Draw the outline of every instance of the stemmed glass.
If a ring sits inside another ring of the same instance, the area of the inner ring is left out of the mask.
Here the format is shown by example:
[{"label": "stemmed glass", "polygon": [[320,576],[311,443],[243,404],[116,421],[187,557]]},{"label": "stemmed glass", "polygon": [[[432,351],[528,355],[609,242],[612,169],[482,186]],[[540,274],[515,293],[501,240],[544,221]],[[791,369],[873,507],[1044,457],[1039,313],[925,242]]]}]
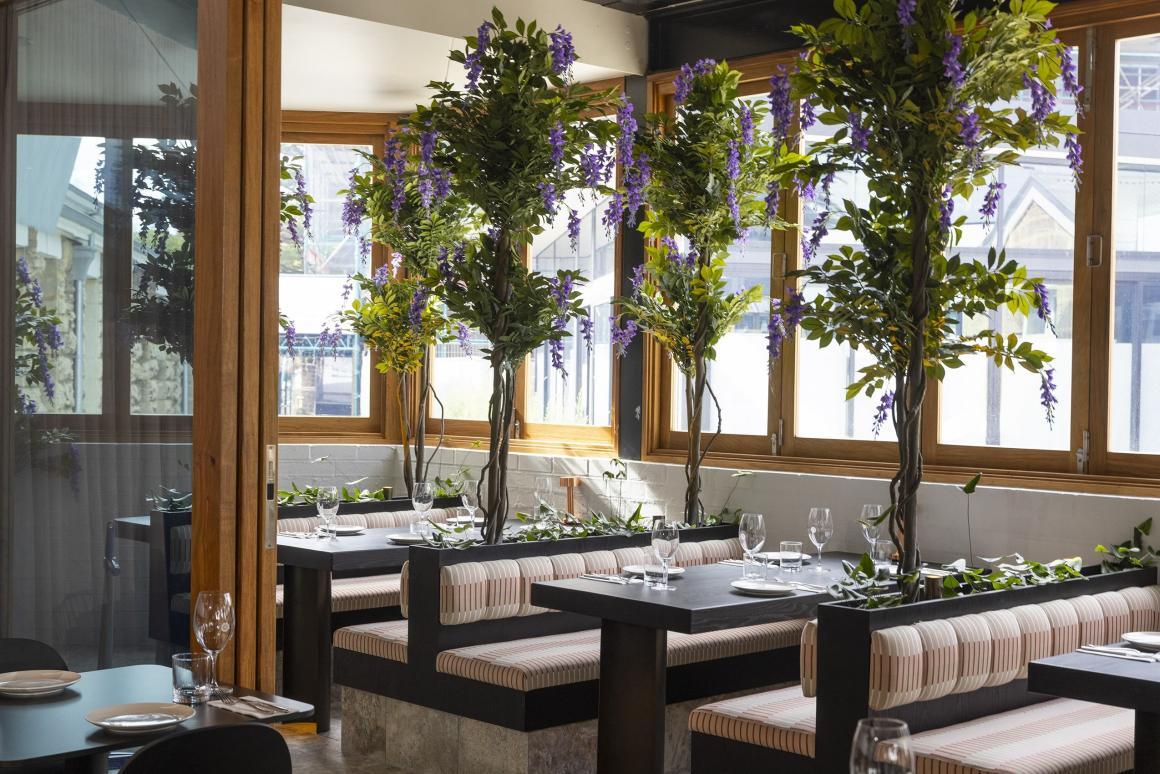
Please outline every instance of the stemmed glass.
[{"label": "stemmed glass", "polygon": [[419,520],[425,518],[427,513],[432,507],[434,499],[434,488],[432,483],[426,482],[417,482],[413,484],[412,497],[411,499],[413,508],[419,515]]},{"label": "stemmed glass", "polygon": [[554,514],[555,510],[554,503],[554,486],[552,476],[540,476],[536,478],[534,496],[537,503],[537,520],[543,520],[545,511]]},{"label": "stemmed glass", "polygon": [[738,531],[739,541],[745,555],[742,574],[742,579],[764,579],[764,575],[755,568],[751,568],[751,564],[758,563],[755,555],[764,545],[766,538],[766,532],[763,515],[754,513],[743,513],[740,518]]},{"label": "stemmed glass", "polygon": [[194,610],[195,637],[202,648],[210,655],[209,697],[214,698],[232,693],[232,688],[220,686],[217,680],[217,657],[227,646],[233,636],[235,621],[235,615],[232,598],[229,592],[215,591],[203,591],[198,594]]},{"label": "stemmed glass", "polygon": [[911,745],[909,729],[904,721],[886,718],[867,718],[859,721],[852,745],[850,757],[850,774],[914,774],[915,768],[914,755]]},{"label": "stemmed glass", "polygon": [[667,522],[660,518],[654,522],[651,535],[651,543],[653,551],[662,567],[662,579],[651,587],[655,589],[665,591],[674,589],[669,583],[669,562],[675,554],[679,543],[679,531],[676,524]]},{"label": "stemmed glass", "polygon": [[334,486],[324,486],[318,488],[316,506],[323,523],[323,532],[329,535],[331,539],[336,539],[335,535],[331,528],[332,521],[339,509],[340,504],[338,488]]},{"label": "stemmed glass", "polygon": [[463,486],[463,491],[461,496],[461,500],[463,507],[467,512],[470,520],[469,526],[474,527],[475,523],[475,514],[479,507],[478,500],[478,482],[474,480],[465,480]]},{"label": "stemmed glass", "polygon": [[872,548],[875,540],[879,538],[881,534],[881,518],[883,510],[883,506],[878,504],[866,504],[862,506],[861,515],[859,521],[865,539]]},{"label": "stemmed glass", "polygon": [[810,510],[808,524],[810,540],[818,550],[818,560],[815,572],[825,572],[822,563],[822,551],[825,543],[829,541],[833,533],[833,524],[830,509],[823,507],[815,507]]}]

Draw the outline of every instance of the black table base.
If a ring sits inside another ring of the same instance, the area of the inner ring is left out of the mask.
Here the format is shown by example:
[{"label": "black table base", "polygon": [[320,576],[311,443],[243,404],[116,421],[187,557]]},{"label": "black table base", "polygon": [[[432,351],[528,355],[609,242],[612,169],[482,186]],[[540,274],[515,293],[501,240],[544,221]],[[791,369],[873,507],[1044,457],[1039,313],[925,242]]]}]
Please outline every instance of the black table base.
[{"label": "black table base", "polygon": [[662,774],[664,769],[666,688],[667,631],[605,620],[602,622],[598,730],[598,774]]},{"label": "black table base", "polygon": [[283,689],[288,697],[313,705],[317,732],[322,734],[330,729],[330,693],[332,660],[331,641],[331,596],[332,584],[330,571],[286,564],[284,571],[283,648]]},{"label": "black table base", "polygon": [[1143,711],[1135,711],[1134,754],[1134,771],[1138,774],[1160,774],[1160,714]]}]

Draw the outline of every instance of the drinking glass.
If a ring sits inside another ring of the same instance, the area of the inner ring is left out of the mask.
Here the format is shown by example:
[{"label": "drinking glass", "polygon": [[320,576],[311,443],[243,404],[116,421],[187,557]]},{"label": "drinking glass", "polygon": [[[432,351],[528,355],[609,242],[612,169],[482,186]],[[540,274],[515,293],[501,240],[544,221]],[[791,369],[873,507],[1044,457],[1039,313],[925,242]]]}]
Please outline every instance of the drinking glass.
[{"label": "drinking glass", "polygon": [[740,518],[738,531],[739,541],[744,553],[745,559],[743,563],[742,578],[746,579],[765,580],[765,573],[757,569],[758,561],[754,555],[765,545],[766,533],[763,514],[743,513]]},{"label": "drinking glass", "polygon": [[883,510],[883,506],[878,504],[866,504],[862,506],[861,515],[859,520],[863,534],[867,542],[872,547],[875,540],[881,536],[881,532],[882,524],[878,521],[881,517]]},{"label": "drinking glass", "polygon": [[822,553],[825,543],[829,541],[833,534],[833,524],[830,509],[825,507],[813,507],[810,512],[808,519],[808,529],[810,540],[818,550],[818,559],[815,572],[825,572],[822,562]]},{"label": "drinking glass", "polygon": [[420,520],[426,517],[427,512],[431,509],[434,499],[434,487],[432,483],[426,482],[417,482],[413,484],[412,495],[412,504],[413,508],[419,515]]},{"label": "drinking glass", "polygon": [[176,704],[196,705],[205,702],[210,696],[210,657],[205,653],[179,653],[172,656],[173,700]]},{"label": "drinking glass", "polygon": [[909,729],[904,721],[886,718],[868,718],[859,721],[853,741],[850,757],[850,774],[914,774],[915,769],[914,754],[911,746]]},{"label": "drinking glass", "polygon": [[198,594],[194,610],[194,623],[196,639],[209,656],[209,674],[208,690],[211,697],[232,693],[232,688],[220,686],[217,680],[216,666],[218,654],[226,648],[233,636],[235,621],[235,614],[232,598],[229,592],[215,591],[203,591]]},{"label": "drinking glass", "polygon": [[679,532],[676,524],[667,522],[659,518],[653,525],[651,537],[652,550],[662,566],[661,580],[651,587],[655,589],[667,591],[674,588],[668,583],[669,573],[669,562],[675,554],[679,543]]},{"label": "drinking glass", "polygon": [[338,511],[340,505],[338,488],[334,486],[323,486],[318,489],[316,504],[319,515],[323,522],[322,531],[327,534],[334,540],[335,536],[331,529],[331,522]]},{"label": "drinking glass", "polygon": [[474,525],[475,514],[479,507],[478,498],[478,482],[474,480],[466,480],[463,485],[464,487],[461,497],[462,504],[471,520],[471,525]]},{"label": "drinking glass", "polygon": [[871,553],[871,557],[876,568],[880,568],[884,567],[891,568],[893,565],[893,555],[895,551],[895,546],[893,541],[889,539],[875,539],[872,544]]},{"label": "drinking glass", "polygon": [[801,571],[803,558],[801,541],[780,541],[780,569],[785,572],[792,573]]},{"label": "drinking glass", "polygon": [[536,514],[537,520],[543,520],[546,511],[554,514],[554,484],[551,476],[540,476],[536,478],[534,496],[537,503]]}]

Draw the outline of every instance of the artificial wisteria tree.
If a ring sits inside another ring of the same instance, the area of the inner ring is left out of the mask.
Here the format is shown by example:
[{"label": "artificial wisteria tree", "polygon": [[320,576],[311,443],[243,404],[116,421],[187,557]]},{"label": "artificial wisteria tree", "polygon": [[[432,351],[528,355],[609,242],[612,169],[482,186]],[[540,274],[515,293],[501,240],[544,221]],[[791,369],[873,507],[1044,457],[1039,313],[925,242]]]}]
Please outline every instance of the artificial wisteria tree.
[{"label": "artificial wisteria tree", "polygon": [[[462,197],[452,191],[447,174],[430,166],[432,134],[415,137],[403,130],[387,138],[383,159],[364,152],[367,171],[353,170],[343,209],[343,226],[367,251],[367,239],[390,247],[390,261],[370,275],[356,274],[351,282],[360,289],[340,318],[378,353],[377,370],[398,375],[399,387],[395,392],[403,459],[404,482],[409,496],[416,482],[427,482],[430,462],[439,446],[428,456],[425,451],[426,421],[430,399],[438,400],[431,384],[428,360],[432,346],[457,338],[467,351],[470,347],[466,325],[452,323],[445,316],[442,296],[451,263],[464,259],[470,211]],[[369,236],[361,232],[363,221],[370,221]],[[418,157],[409,157],[408,148],[419,147]]]},{"label": "artificial wisteria tree", "polygon": [[[1026,269],[993,248],[985,261],[965,259],[953,251],[966,218],[954,214],[955,206],[983,188],[982,216],[994,216],[1003,188],[993,174],[1034,146],[1064,146],[1078,183],[1081,161],[1077,127],[1056,109],[1057,81],[1077,104],[1080,88],[1070,50],[1056,39],[1047,16],[1053,5],[1042,0],[1015,0],[964,13],[953,0],[835,0],[836,16],[816,26],[795,26],[807,49],[795,73],[775,75],[772,92],[804,101],[802,124],[808,124],[814,114],[835,132],[809,149],[807,162],[782,168],[783,183],[814,190],[818,215],[803,236],[804,266],[795,275],[820,291],[813,302],[800,304],[794,320],[771,332],[771,352],[798,321],[808,339],[866,349],[874,359],[848,388],[847,396],[880,394],[878,422],[891,418],[898,438],[899,468],[891,483],[890,533],[899,549],[906,596],[918,594],[913,574],[920,563],[915,501],[924,470],[920,444],[923,400],[929,385],[972,355],[986,356],[999,366],[1020,367],[1038,376],[1049,422],[1056,402],[1050,357],[1014,335],[962,325],[998,310],[1049,317],[1048,296],[1040,280],[1030,277]],[[831,203],[828,186],[836,173],[854,169],[867,179],[868,204]],[[809,264],[832,222],[859,243]]]},{"label": "artificial wisteria tree", "polygon": [[[529,353],[548,342],[555,366],[562,367],[562,342],[572,318],[580,318],[580,329],[588,338],[591,327],[582,308],[579,289],[585,278],[570,269],[549,277],[528,268],[523,256],[533,237],[562,212],[564,192],[577,189],[598,189],[606,183],[614,165],[604,149],[616,126],[597,117],[614,95],[594,92],[573,83],[572,66],[577,57],[570,34],[558,27],[550,32],[522,19],[510,28],[500,12],[493,9],[492,15],[451,59],[466,67],[466,82],[462,90],[447,81],[430,84],[436,93],[431,104],[418,107],[407,124],[421,139],[420,159],[432,187],[444,181],[479,215],[481,234],[462,254],[441,265],[442,298],[452,318],[485,336],[489,343],[483,351],[493,372],[489,414],[489,451],[480,484],[480,499],[485,516],[484,540],[498,543],[508,511],[507,468],[514,411],[515,370]],[[568,229],[575,245],[581,224],[577,212],[567,211]]]},{"label": "artificial wisteria tree", "polygon": [[[700,468],[721,426],[721,410],[708,378],[709,362],[716,358],[716,345],[763,295],[760,285],[729,293],[724,276],[729,248],[755,226],[787,227],[776,215],[779,194],[773,175],[780,149],[770,133],[761,128],[767,110],[760,101],[739,100],[740,73],[706,59],[684,67],[676,80],[675,115],[653,114],[639,128],[627,101],[619,111],[618,161],[626,171],[624,190],[614,195],[605,222],[615,223],[625,216],[633,226],[640,206],[648,207],[639,228],[651,242],[646,263],[635,271],[632,296],[618,300],[621,318],[612,335],[621,354],[638,330],[646,331],[665,347],[684,379],[685,410],[688,421],[687,478],[684,521],[694,525],[702,522]],[[711,399],[717,414],[717,430],[707,443],[701,443],[706,398]]]}]

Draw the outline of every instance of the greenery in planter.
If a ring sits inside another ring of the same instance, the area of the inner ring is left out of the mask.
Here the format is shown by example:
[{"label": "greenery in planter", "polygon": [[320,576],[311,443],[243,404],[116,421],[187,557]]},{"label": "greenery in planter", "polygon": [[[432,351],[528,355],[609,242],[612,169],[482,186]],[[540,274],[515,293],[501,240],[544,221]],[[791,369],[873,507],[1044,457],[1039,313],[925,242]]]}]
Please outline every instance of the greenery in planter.
[{"label": "greenery in planter", "polygon": [[[638,208],[648,206],[639,228],[651,241],[646,262],[633,279],[633,295],[618,299],[620,328],[614,330],[614,342],[621,355],[638,330],[646,331],[663,346],[683,376],[688,434],[684,522],[702,523],[701,466],[721,428],[721,411],[708,377],[709,363],[716,358],[716,345],[763,296],[760,285],[729,293],[724,276],[729,247],[757,226],[789,227],[776,216],[778,190],[772,179],[779,149],[771,133],[760,128],[768,112],[760,101],[739,100],[740,73],[710,59],[684,66],[676,82],[675,115],[651,114],[639,128],[628,104],[619,111],[618,160],[624,168],[625,189],[613,198],[605,221],[616,223],[627,213],[629,225],[635,225]],[[716,411],[716,431],[703,443],[702,430],[709,399]]]},{"label": "greenery in planter", "polygon": [[[339,488],[339,494],[340,502],[354,503],[365,502],[385,501],[391,499],[392,487],[384,487],[374,490],[362,489],[357,486],[363,479],[359,479],[348,483]],[[308,486],[300,487],[295,483],[291,482],[291,488],[287,490],[279,490],[277,494],[277,501],[280,506],[305,505],[312,505],[317,503],[320,486]]]},{"label": "greenery in planter", "polygon": [[[554,366],[563,368],[563,341],[571,321],[578,318],[581,333],[590,344],[592,327],[583,310],[579,288],[585,279],[576,271],[559,271],[551,278],[528,268],[522,254],[531,241],[558,212],[563,194],[573,189],[602,190],[614,166],[604,150],[616,127],[596,117],[614,96],[575,85],[570,72],[576,57],[570,34],[558,26],[552,33],[520,18],[511,28],[497,9],[461,51],[453,51],[449,58],[464,65],[468,75],[463,89],[445,81],[431,84],[436,93],[431,104],[417,107],[406,125],[420,137],[420,160],[431,186],[446,185],[480,216],[481,235],[457,258],[439,266],[442,297],[453,320],[481,333],[489,342],[482,354],[489,359],[493,376],[489,412],[489,448],[479,487],[487,542],[499,542],[509,506],[507,471],[514,410],[515,372],[527,355],[547,342]],[[568,210],[568,228],[575,247],[580,227],[579,214]]]},{"label": "greenery in planter", "polygon": [[[470,211],[463,198],[451,190],[447,176],[434,171],[423,157],[430,145],[409,131],[398,131],[388,138],[383,159],[362,152],[368,170],[352,170],[343,211],[344,228],[362,243],[368,238],[360,232],[364,219],[370,219],[370,240],[391,247],[391,261],[369,276],[358,274],[351,279],[360,291],[338,317],[378,352],[377,370],[398,375],[399,387],[395,392],[403,459],[404,482],[409,496],[415,482],[427,482],[431,460],[442,443],[443,432],[440,426],[440,441],[429,456],[425,450],[428,408],[431,398],[442,406],[431,384],[428,363],[432,346],[458,339],[466,352],[470,350],[466,325],[454,325],[445,317],[441,268],[465,256]],[[408,156],[407,147],[419,147],[418,153]]]},{"label": "greenery in planter", "polygon": [[1156,563],[1156,553],[1154,548],[1145,544],[1144,539],[1149,536],[1152,528],[1152,519],[1150,518],[1135,527],[1131,538],[1123,542],[1109,547],[1102,544],[1096,546],[1094,550],[1103,555],[1101,566],[1103,572],[1113,572],[1126,569],[1151,566]]},{"label": "greenery in planter", "polygon": [[[991,175],[1001,166],[1018,163],[1021,153],[1034,146],[1065,146],[1077,179],[1082,162],[1076,126],[1056,110],[1057,77],[1073,99],[1080,89],[1070,50],[1059,43],[1046,18],[1053,4],[1039,0],[1018,0],[965,13],[955,4],[930,0],[836,0],[837,18],[793,28],[808,48],[795,73],[774,76],[773,93],[809,101],[803,122],[815,113],[836,132],[810,149],[806,162],[781,168],[783,184],[819,188],[821,213],[802,242],[807,265],[793,275],[821,292],[771,333],[770,350],[775,353],[795,323],[822,346],[838,343],[866,349],[874,359],[848,388],[847,396],[880,394],[878,424],[891,418],[898,438],[899,468],[891,483],[890,533],[899,548],[905,578],[920,564],[916,498],[923,471],[920,436],[926,386],[976,353],[1008,368],[1020,367],[1037,376],[1049,422],[1057,402],[1049,356],[1015,336],[961,325],[1000,308],[1015,314],[1035,313],[1050,322],[1045,286],[1016,262],[993,250],[985,261],[965,260],[952,252],[965,218],[954,218],[954,203],[985,187],[982,215],[994,216],[1003,188]],[[836,172],[855,170],[866,177],[870,201],[862,208],[850,200],[832,208],[827,189]],[[811,265],[809,261],[827,232],[831,216],[860,243]],[[792,126],[793,100],[774,100],[775,125]],[[1021,91],[1030,93],[1031,110],[1012,104]],[[916,597],[918,584],[906,581],[906,597]]]}]

